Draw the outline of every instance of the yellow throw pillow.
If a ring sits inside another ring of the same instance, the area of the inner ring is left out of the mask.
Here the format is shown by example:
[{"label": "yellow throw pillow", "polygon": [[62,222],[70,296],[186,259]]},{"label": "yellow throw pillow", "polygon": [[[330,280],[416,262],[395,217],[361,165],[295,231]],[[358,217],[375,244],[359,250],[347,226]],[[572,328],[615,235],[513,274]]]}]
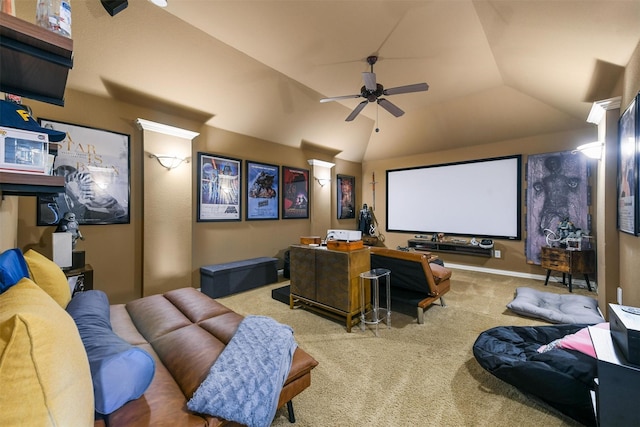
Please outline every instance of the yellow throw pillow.
[{"label": "yellow throw pillow", "polygon": [[85,350],[75,323],[69,314],[61,308],[40,288],[29,279],[24,278],[0,296],[0,403],[0,426],[94,426],[94,399],[91,375]]},{"label": "yellow throw pillow", "polygon": [[27,264],[31,279],[46,292],[64,309],[71,299],[71,293],[67,278],[64,273],[58,265],[33,249],[29,249],[24,255]]}]

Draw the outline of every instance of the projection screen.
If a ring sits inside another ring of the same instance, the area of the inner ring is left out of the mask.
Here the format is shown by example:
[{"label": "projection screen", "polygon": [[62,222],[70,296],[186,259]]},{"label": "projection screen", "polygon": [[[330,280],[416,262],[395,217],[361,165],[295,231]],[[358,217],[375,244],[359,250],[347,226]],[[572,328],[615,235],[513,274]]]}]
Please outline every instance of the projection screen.
[{"label": "projection screen", "polygon": [[505,239],[521,240],[521,155],[503,157],[386,171],[386,216],[387,220],[386,229],[391,232],[436,233]]}]

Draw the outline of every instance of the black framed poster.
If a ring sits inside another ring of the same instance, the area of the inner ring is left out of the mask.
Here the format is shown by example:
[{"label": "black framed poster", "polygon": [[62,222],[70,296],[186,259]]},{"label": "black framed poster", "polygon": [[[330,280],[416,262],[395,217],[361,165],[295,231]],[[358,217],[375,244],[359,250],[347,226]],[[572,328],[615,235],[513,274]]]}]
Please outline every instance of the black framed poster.
[{"label": "black framed poster", "polygon": [[337,175],[337,219],[348,219],[355,218],[355,208],[356,204],[355,193],[355,177],[346,175]]},{"label": "black framed poster", "polygon": [[246,165],[247,187],[246,220],[270,220],[279,218],[279,166],[255,162],[246,160]]},{"label": "black framed poster", "polygon": [[283,219],[304,218],[309,218],[309,170],[284,166],[282,168],[283,192],[282,196],[283,214]]},{"label": "black framed poster", "polygon": [[198,153],[198,198],[197,221],[241,221],[241,160],[205,153]]},{"label": "black framed poster", "polygon": [[617,178],[617,221],[618,229],[623,232],[636,235],[639,233],[638,204],[638,164],[639,120],[638,102],[640,102],[640,93],[631,103],[619,119],[618,173]]},{"label": "black framed poster", "polygon": [[57,143],[58,147],[53,166],[53,175],[65,177],[65,192],[57,195],[37,196],[37,225],[55,225],[68,212],[74,213],[77,221],[80,225],[103,224],[121,224],[130,223],[130,136],[126,134],[45,119],[39,119],[40,125],[67,133],[65,139]]}]

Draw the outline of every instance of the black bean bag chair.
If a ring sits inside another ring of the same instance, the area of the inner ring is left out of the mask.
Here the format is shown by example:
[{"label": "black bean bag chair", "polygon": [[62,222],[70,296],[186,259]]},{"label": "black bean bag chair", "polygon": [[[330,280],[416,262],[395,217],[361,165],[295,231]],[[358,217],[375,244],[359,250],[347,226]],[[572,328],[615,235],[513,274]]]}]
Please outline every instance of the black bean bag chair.
[{"label": "black bean bag chair", "polygon": [[578,351],[558,348],[542,353],[537,351],[540,346],[574,333],[587,326],[583,324],[563,324],[565,325],[519,327],[513,326],[503,326],[490,329],[480,334],[473,346],[474,357],[483,368],[498,378],[514,386],[523,392],[535,396],[566,415],[587,426],[595,426],[596,422],[590,395],[597,372],[596,359]]}]

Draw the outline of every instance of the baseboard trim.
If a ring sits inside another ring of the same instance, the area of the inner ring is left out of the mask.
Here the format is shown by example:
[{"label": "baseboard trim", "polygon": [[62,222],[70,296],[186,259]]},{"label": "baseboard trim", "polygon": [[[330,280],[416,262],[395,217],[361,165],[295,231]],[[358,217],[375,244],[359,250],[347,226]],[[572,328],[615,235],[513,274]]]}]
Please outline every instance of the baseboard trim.
[{"label": "baseboard trim", "polygon": [[[483,272],[484,273],[516,277],[536,280],[545,281],[547,275],[543,275],[504,270],[483,267],[451,263],[446,263],[447,268],[471,271]],[[572,286],[587,289],[587,285],[585,280],[572,277]],[[561,276],[551,276],[549,280],[554,282],[561,283]],[[597,292],[597,284],[594,280],[590,280],[591,288]]]}]

